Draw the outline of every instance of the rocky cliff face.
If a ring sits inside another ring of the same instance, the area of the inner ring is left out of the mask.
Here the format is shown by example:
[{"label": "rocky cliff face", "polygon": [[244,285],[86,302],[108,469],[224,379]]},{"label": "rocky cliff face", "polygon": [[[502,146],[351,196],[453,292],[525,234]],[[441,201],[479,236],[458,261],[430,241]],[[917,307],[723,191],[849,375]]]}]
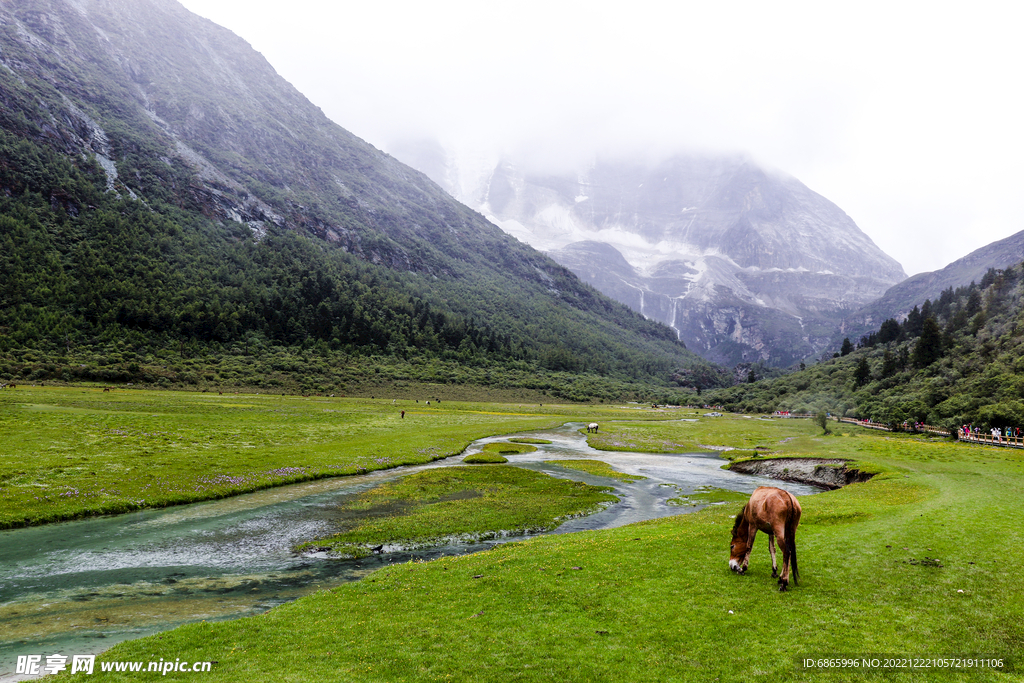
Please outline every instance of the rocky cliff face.
[{"label": "rocky cliff face", "polygon": [[574,173],[548,174],[529,172],[506,160],[470,173],[453,161],[440,162],[438,148],[420,144],[395,151],[516,237],[544,251],[598,289],[647,316],[671,326],[690,349],[719,362],[763,361],[784,366],[824,350],[846,314],[881,295],[887,288],[906,277],[901,265],[881,251],[842,210],[792,177],[763,169],[744,158],[678,156],[652,164],[601,159]]}]

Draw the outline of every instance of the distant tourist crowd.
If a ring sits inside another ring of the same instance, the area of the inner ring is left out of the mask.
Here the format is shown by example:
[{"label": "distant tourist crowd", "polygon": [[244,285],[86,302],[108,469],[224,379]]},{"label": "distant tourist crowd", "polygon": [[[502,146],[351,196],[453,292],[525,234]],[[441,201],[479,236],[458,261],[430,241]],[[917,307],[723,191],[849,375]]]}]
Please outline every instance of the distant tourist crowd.
[{"label": "distant tourist crowd", "polygon": [[[1001,442],[1005,438],[1020,439],[1022,435],[1022,430],[1017,427],[1008,427],[1001,429],[997,427],[992,427],[988,432],[997,442]],[[984,432],[981,428],[972,424],[967,424],[958,428],[958,436],[962,439],[980,438]]]}]

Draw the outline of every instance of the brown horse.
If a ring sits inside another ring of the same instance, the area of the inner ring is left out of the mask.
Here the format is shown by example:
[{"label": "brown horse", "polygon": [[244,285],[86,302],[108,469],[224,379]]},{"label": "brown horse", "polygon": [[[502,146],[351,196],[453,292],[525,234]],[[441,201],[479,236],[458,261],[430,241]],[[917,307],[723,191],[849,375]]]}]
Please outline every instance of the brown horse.
[{"label": "brown horse", "polygon": [[[733,529],[729,565],[732,570],[741,574],[746,571],[753,544],[758,530],[764,531],[769,536],[769,549],[772,561],[772,577],[777,578],[781,591],[787,591],[791,567],[793,584],[797,586],[798,572],[795,536],[802,511],[797,499],[787,491],[773,487],[759,487],[753,493],[741,513],[737,516]],[[775,543],[776,537],[783,554],[783,572],[779,578],[776,558]]]}]

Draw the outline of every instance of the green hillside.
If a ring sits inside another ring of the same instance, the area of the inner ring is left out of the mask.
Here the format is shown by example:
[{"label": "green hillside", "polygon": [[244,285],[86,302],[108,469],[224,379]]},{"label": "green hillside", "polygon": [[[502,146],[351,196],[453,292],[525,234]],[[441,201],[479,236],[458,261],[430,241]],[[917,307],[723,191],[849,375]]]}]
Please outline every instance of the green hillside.
[{"label": "green hillside", "polygon": [[[241,39],[169,0],[114,3],[31,0],[0,7],[0,346],[2,379],[88,379],[186,385],[207,383],[264,386],[268,378],[302,391],[341,389],[374,367],[388,366],[391,377],[540,387],[537,377],[560,372],[591,380],[553,383],[557,394],[570,398],[643,393],[638,387],[712,386],[728,382],[726,375],[687,351],[670,328],[651,322],[602,296],[560,266],[454,201],[432,182],[331,122]],[[296,375],[311,353],[336,371]]]},{"label": "green hillside", "polygon": [[846,353],[786,376],[710,392],[711,398],[734,410],[769,412],[782,409],[803,412],[823,411],[895,424],[918,421],[950,428],[968,423],[993,427],[1024,427],[1024,308],[1024,263],[1004,270],[990,269],[978,283],[944,290],[936,301],[927,300],[919,307],[915,306],[903,323],[887,319],[878,330],[844,346]]}]

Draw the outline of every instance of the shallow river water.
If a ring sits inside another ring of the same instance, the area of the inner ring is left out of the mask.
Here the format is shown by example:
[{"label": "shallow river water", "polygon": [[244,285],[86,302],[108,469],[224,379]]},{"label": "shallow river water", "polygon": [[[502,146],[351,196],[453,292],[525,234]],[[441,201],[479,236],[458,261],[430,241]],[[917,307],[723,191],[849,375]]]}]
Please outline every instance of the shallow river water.
[{"label": "shallow river water", "polygon": [[[338,502],[383,482],[421,470],[462,464],[462,458],[488,443],[510,439],[506,436],[478,440],[461,455],[425,465],[287,486],[218,501],[0,532],[0,679],[9,679],[18,654],[95,654],[119,642],[194,621],[233,618],[260,612],[316,590],[355,580],[387,564],[483,550],[502,541],[452,545],[426,550],[392,553],[356,560],[337,560],[324,555],[296,555],[292,549],[296,543],[331,533]],[[691,453],[664,455],[599,451],[589,448],[577,422],[556,429],[518,434],[552,440],[534,453],[508,456],[511,464],[589,483],[614,487],[620,502],[596,514],[566,522],[553,533],[609,528],[648,519],[690,512],[700,508],[670,505],[665,501],[707,486],[750,493],[759,485],[781,485],[799,496],[820,491],[814,487],[773,481],[720,469],[724,461],[711,453]],[[620,471],[648,477],[634,483],[625,483],[547,464],[546,459],[598,458]]]}]

